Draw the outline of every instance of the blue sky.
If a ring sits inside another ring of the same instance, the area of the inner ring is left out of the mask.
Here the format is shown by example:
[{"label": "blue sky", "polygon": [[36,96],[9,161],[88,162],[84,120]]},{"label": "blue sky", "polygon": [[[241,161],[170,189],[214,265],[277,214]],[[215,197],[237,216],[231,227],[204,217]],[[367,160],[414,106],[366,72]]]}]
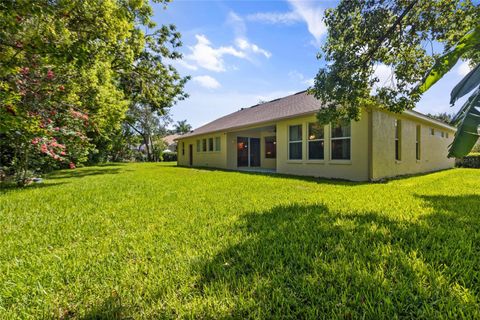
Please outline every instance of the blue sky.
[{"label": "blue sky", "polygon": [[[175,0],[164,10],[162,5],[154,4],[155,14],[154,20],[159,24],[174,23],[182,34],[183,46],[180,51],[184,54],[184,60],[173,63],[182,75],[192,75],[192,80],[185,86],[190,97],[174,106],[171,111],[174,121],[186,119],[195,128],[224,115],[255,104],[262,100],[269,100],[307,89],[323,62],[316,59],[320,46],[325,40],[326,30],[322,20],[323,11],[327,8],[336,6],[337,1],[298,1],[292,0],[280,1],[226,1],[222,0],[196,1]],[[454,85],[469,71],[466,63],[460,61],[456,67],[432,88],[423,98],[417,107],[418,111],[426,113],[453,112],[457,110],[461,102],[454,108],[449,107],[449,94]],[[381,67],[377,69],[380,79],[388,80],[390,73],[387,67]]]}]

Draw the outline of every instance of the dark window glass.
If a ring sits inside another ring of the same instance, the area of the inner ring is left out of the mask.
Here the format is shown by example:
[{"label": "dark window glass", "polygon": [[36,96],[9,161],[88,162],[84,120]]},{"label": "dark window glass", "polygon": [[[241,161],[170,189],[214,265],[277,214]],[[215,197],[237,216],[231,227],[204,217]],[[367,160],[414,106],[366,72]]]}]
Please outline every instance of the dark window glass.
[{"label": "dark window glass", "polygon": [[265,158],[269,158],[274,159],[276,158],[276,137],[272,136],[274,137],[265,137]]},{"label": "dark window glass", "polygon": [[221,144],[220,137],[216,137],[215,140],[215,151],[220,151],[221,149]]},{"label": "dark window glass", "polygon": [[296,125],[294,126],[290,126],[289,129],[289,141],[301,141],[302,139],[302,125]]},{"label": "dark window glass", "polygon": [[214,146],[214,142],[213,138],[209,138],[208,141],[208,151],[213,151]]},{"label": "dark window glass", "polygon": [[302,142],[290,142],[289,145],[289,159],[292,160],[301,160],[302,158]]},{"label": "dark window glass", "polygon": [[207,151],[207,141],[206,139],[202,139],[202,151],[205,152]]},{"label": "dark window glass", "polygon": [[333,140],[331,141],[332,147],[332,159],[337,160],[350,160],[350,140],[349,138],[347,139],[343,139]]},{"label": "dark window glass", "polygon": [[350,137],[351,132],[350,127],[350,122],[344,121],[346,122],[335,123],[337,124],[332,124],[332,138],[349,137]]},{"label": "dark window glass", "polygon": [[395,159],[397,160],[401,160],[401,120],[395,120]]},{"label": "dark window glass", "polygon": [[309,141],[308,144],[308,151],[309,159],[312,160],[320,160],[324,159],[324,143],[323,139],[318,141]]},{"label": "dark window glass", "polygon": [[185,144],[186,143],[182,142],[182,155],[185,155]]},{"label": "dark window glass", "polygon": [[317,123],[310,123],[309,125],[308,140],[315,140],[324,139],[324,126]]}]

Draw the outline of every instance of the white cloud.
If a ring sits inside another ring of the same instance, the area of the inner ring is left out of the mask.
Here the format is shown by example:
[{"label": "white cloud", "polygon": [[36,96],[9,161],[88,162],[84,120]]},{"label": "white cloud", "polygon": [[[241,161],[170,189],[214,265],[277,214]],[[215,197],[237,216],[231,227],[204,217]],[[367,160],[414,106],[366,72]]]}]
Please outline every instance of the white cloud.
[{"label": "white cloud", "polygon": [[221,72],[226,70],[224,61],[223,56],[227,55],[231,55],[240,58],[245,58],[245,53],[240,51],[236,49],[232,46],[223,46],[216,48],[213,47],[207,37],[203,35],[195,35],[197,42],[193,47],[189,47],[191,53],[185,56],[186,60],[194,63],[198,66],[209,70],[217,72]]},{"label": "white cloud", "polygon": [[270,58],[272,54],[268,51],[259,47],[255,44],[251,43],[245,38],[240,38],[240,37],[235,40],[236,46],[245,51],[250,51],[256,54],[260,54],[265,56],[266,58]]},{"label": "white cloud", "polygon": [[321,39],[327,30],[325,25],[323,22],[324,9],[316,5],[314,1],[310,2],[294,0],[288,0],[293,9],[293,12],[300,16],[307,25],[308,31],[312,34],[316,41],[316,46],[320,45]]},{"label": "white cloud", "polygon": [[295,81],[297,81],[305,85],[309,86],[313,86],[314,82],[314,79],[312,78],[305,78],[305,76],[301,73],[296,70],[293,70],[288,73],[289,78]]},{"label": "white cloud", "polygon": [[290,25],[303,20],[297,12],[291,12],[263,12],[251,14],[246,16],[246,20],[273,24],[281,24]]},{"label": "white cloud", "polygon": [[219,82],[214,78],[210,76],[206,75],[202,75],[204,76],[196,76],[192,78],[193,81],[197,83],[203,87],[210,89],[216,89],[220,87],[221,86]]},{"label": "white cloud", "polygon": [[461,76],[465,76],[472,70],[470,66],[468,61],[464,61],[458,66],[457,71],[457,73]]}]

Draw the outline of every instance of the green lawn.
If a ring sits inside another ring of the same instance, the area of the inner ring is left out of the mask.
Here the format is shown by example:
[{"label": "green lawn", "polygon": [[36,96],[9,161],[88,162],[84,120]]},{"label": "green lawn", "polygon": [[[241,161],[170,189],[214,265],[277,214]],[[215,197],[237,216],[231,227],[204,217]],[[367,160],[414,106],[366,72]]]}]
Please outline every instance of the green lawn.
[{"label": "green lawn", "polygon": [[0,189],[0,318],[131,318],[296,318],[480,318],[480,169],[458,169],[375,184],[354,183],[294,177],[179,168],[169,164],[129,164],[87,168],[54,173],[43,184],[22,189]]}]

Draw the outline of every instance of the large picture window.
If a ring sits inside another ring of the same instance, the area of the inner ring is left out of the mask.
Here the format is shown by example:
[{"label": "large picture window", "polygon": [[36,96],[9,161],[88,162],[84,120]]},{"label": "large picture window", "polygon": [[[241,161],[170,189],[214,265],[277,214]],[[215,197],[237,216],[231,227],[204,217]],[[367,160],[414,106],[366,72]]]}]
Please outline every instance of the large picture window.
[{"label": "large picture window", "polygon": [[401,120],[395,120],[395,160],[401,161]]},{"label": "large picture window", "polygon": [[276,158],[276,137],[274,136],[270,136],[272,137],[265,137],[265,158],[274,159]]},{"label": "large picture window", "polygon": [[308,160],[324,160],[324,126],[317,123],[309,123],[308,128]]},{"label": "large picture window", "polygon": [[289,127],[289,159],[292,160],[301,160],[302,158],[302,125],[295,125]]},{"label": "large picture window", "polygon": [[351,151],[350,153],[351,145],[351,128],[350,121],[342,121],[344,122],[332,123],[331,128],[331,160],[351,160]]}]

